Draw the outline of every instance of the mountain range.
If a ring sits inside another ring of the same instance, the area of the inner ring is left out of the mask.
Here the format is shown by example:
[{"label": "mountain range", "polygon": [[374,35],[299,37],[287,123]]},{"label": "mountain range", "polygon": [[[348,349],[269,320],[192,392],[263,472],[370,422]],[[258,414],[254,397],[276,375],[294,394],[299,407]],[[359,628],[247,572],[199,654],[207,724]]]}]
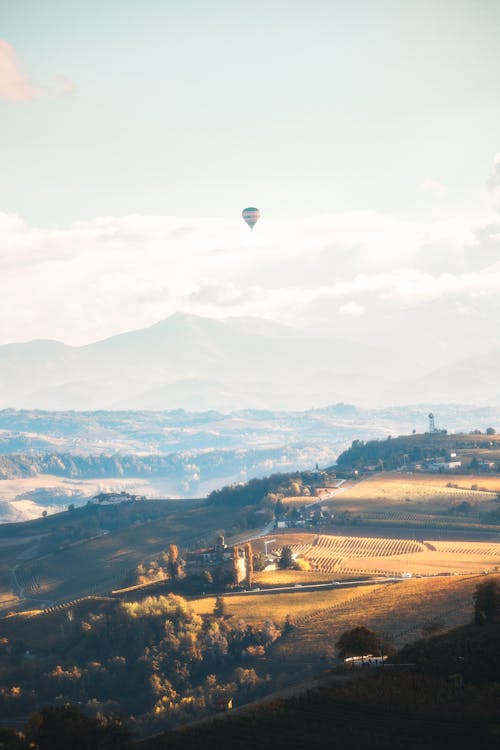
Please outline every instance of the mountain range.
[{"label": "mountain range", "polygon": [[[88,345],[75,347],[51,340],[39,340],[0,346],[0,408],[77,409],[150,409],[231,410],[244,408],[305,409],[342,401],[352,401],[365,406],[434,400],[479,403],[499,403],[495,374],[500,364],[500,353],[479,357],[433,372],[414,371],[407,357],[398,357],[397,341],[385,350],[342,339],[341,334],[319,335],[259,318],[231,318],[219,320],[178,313],[149,327],[117,335]],[[475,359],[486,360],[479,368]]]}]

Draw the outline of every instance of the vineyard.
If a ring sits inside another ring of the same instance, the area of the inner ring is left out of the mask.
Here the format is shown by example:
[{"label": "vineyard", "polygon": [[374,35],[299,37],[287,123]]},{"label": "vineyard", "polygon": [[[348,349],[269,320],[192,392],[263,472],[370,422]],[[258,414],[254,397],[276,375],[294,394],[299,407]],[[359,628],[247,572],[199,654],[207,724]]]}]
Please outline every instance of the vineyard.
[{"label": "vineyard", "polygon": [[421,627],[438,616],[446,629],[469,623],[472,616],[473,593],[479,579],[475,576],[471,577],[441,578],[412,580],[390,585],[351,590],[352,596],[343,600],[333,600],[329,606],[326,602],[309,612],[297,613],[296,627],[285,640],[276,644],[275,653],[277,658],[289,660],[308,660],[319,654],[333,653],[333,645],[340,634],[355,625],[364,625],[382,634],[386,640],[397,647],[421,637]]},{"label": "vineyard", "polygon": [[431,544],[437,552],[457,554],[465,556],[474,555],[492,557],[498,557],[500,563],[500,544],[496,543],[474,542],[467,542],[461,541],[457,542],[443,541],[436,541]]},{"label": "vineyard", "polygon": [[[270,617],[280,628],[288,614],[294,623],[293,631],[274,646],[271,658],[275,658],[281,667],[285,663],[300,666],[317,658],[324,664],[324,658],[333,656],[335,641],[342,632],[357,625],[364,625],[382,634],[386,642],[399,646],[420,638],[425,624],[438,618],[444,629],[464,624],[472,619],[474,589],[483,577],[475,576],[437,577],[429,579],[415,579],[389,584],[375,584],[362,587],[309,592],[244,595],[237,595],[224,598],[228,617],[253,624],[260,623]],[[204,597],[190,602],[190,606],[200,615],[212,613],[215,605],[215,597]],[[500,580],[498,576],[486,580]]]},{"label": "vineyard", "polygon": [[429,541],[409,539],[366,537],[353,537],[322,534],[314,536],[305,533],[302,540],[299,534],[283,535],[279,539],[279,546],[273,548],[279,554],[283,546],[287,545],[291,547],[294,557],[306,559],[314,571],[339,577],[366,575],[400,576],[404,573],[419,575],[454,574],[479,574],[485,570],[496,571],[500,565],[500,543],[478,542]]}]

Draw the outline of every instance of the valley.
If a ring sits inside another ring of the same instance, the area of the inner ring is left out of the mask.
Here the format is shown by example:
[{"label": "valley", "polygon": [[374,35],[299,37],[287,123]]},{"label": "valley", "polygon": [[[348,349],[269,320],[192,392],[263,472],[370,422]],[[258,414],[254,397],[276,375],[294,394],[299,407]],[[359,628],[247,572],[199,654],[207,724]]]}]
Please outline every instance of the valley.
[{"label": "valley", "polygon": [[[179,627],[195,628],[197,641],[216,674],[216,687],[208,687],[208,674],[191,664],[190,688],[177,687],[167,712],[159,684],[147,700],[145,692],[140,715],[132,723],[140,735],[205,715],[228,691],[239,705],[340,665],[335,645],[342,634],[355,626],[375,631],[389,654],[430,634],[468,625],[471,620],[476,589],[483,584],[500,585],[500,522],[497,517],[500,482],[497,472],[477,473],[477,458],[484,450],[495,456],[496,436],[485,449],[483,438],[416,437],[424,461],[436,461],[443,451],[458,453],[461,473],[414,471],[391,469],[366,467],[359,443],[341,454],[336,467],[276,474],[214,490],[206,498],[150,499],[125,494],[109,504],[103,492],[90,504],[29,521],[0,525],[0,638],[8,645],[3,662],[0,654],[0,684],[25,683],[22,699],[4,698],[5,709],[17,715],[34,707],[29,685],[43,684],[47,695],[62,688],[69,699],[78,693],[106,704],[107,685],[119,680],[118,660],[129,658],[123,635],[118,636],[115,646],[91,647],[94,630],[106,643],[114,629],[138,627],[158,632],[163,612],[178,612]],[[214,561],[227,553],[228,559],[245,549],[246,578],[236,583],[221,578]],[[375,447],[386,464],[407,453],[407,437],[366,444],[367,464]],[[231,645],[227,654],[215,657],[214,643],[220,638]],[[92,652],[108,677],[91,676]],[[85,684],[75,694],[80,674],[85,674]],[[195,571],[190,560],[205,560]],[[184,708],[192,699],[193,713]],[[182,562],[172,568],[177,554]]]}]

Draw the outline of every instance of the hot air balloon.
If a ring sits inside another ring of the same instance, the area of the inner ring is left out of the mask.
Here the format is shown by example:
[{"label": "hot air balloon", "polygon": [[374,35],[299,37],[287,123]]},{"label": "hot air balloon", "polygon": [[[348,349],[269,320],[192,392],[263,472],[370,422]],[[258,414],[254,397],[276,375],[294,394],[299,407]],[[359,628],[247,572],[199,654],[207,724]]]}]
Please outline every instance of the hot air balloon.
[{"label": "hot air balloon", "polygon": [[252,207],[246,207],[242,212],[242,216],[244,220],[252,231],[255,225],[260,217],[260,212],[258,208]]}]

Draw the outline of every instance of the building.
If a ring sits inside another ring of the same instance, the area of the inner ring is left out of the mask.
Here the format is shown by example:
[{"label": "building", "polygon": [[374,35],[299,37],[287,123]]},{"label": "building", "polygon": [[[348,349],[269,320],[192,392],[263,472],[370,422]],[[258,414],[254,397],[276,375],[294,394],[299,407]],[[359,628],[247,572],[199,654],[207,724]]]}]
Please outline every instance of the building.
[{"label": "building", "polygon": [[442,472],[455,471],[461,467],[461,461],[436,461],[428,464],[426,468],[432,472]]},{"label": "building", "polygon": [[486,472],[493,471],[495,468],[495,462],[481,459],[477,461],[477,469],[480,471],[488,471]]},{"label": "building", "polygon": [[91,504],[118,504],[128,502],[146,501],[146,497],[142,495],[131,494],[122,490],[121,492],[101,492],[92,499]]},{"label": "building", "polygon": [[379,656],[375,656],[371,654],[365,655],[348,657],[344,658],[343,662],[344,664],[353,668],[357,668],[365,666],[370,666],[374,667],[378,666],[382,666],[387,659],[387,655]]},{"label": "building", "polygon": [[200,576],[207,570],[215,580],[241,583],[248,579],[249,567],[249,561],[245,547],[225,545],[224,537],[219,537],[215,546],[192,551],[185,554],[185,572],[187,576]]}]

